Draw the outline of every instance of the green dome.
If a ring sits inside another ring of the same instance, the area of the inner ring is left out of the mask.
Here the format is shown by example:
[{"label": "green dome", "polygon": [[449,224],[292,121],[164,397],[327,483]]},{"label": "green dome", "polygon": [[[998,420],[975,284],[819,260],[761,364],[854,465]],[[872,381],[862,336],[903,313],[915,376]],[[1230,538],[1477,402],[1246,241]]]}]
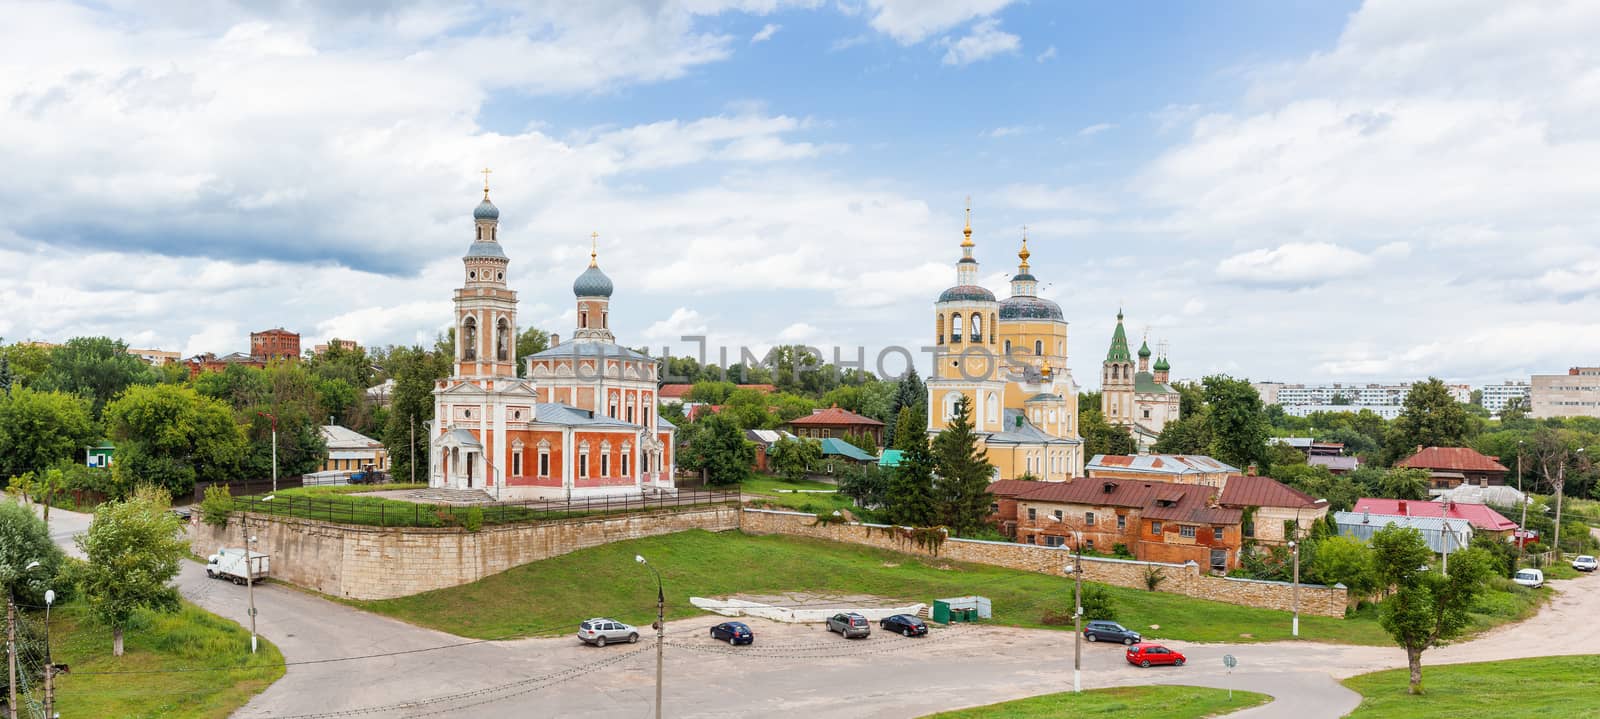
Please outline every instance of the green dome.
[{"label": "green dome", "polygon": [[1170,366],[1165,356],[1157,359],[1153,366],[1156,371],[1170,371]]},{"label": "green dome", "polygon": [[1141,346],[1138,352],[1138,356],[1143,359],[1149,358],[1152,354],[1152,352],[1148,346],[1147,340]]}]

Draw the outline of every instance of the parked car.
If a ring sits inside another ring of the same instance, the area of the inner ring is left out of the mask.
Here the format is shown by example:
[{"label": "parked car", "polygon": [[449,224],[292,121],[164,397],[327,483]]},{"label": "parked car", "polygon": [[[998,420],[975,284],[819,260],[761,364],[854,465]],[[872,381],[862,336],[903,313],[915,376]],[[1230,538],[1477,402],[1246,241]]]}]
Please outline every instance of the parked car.
[{"label": "parked car", "polygon": [[866,618],[860,614],[851,612],[836,614],[828,619],[826,626],[829,632],[839,632],[844,638],[858,637],[865,638],[870,636],[871,631],[870,624]]},{"label": "parked car", "polygon": [[739,622],[727,622],[711,627],[710,638],[720,640],[726,639],[730,645],[747,644],[753,644],[754,639],[753,632],[746,624]]},{"label": "parked car", "polygon": [[622,642],[635,643],[639,640],[639,633],[635,627],[607,618],[594,618],[582,622],[578,631],[578,638],[585,642],[598,647],[603,647],[610,643]]},{"label": "parked car", "polygon": [[1528,568],[1517,571],[1513,578],[1514,583],[1527,587],[1534,588],[1542,587],[1544,583],[1544,575],[1540,569],[1536,569]]},{"label": "parked car", "polygon": [[928,626],[923,620],[916,616],[904,614],[897,614],[881,619],[880,626],[883,630],[899,633],[907,637],[924,636],[928,633]]},{"label": "parked car", "polygon": [[1139,643],[1128,647],[1126,654],[1126,658],[1129,663],[1145,668],[1155,665],[1168,664],[1181,667],[1187,660],[1183,654],[1158,644],[1144,643]]},{"label": "parked car", "polygon": [[1125,645],[1132,645],[1142,642],[1142,635],[1113,621],[1093,620],[1087,623],[1083,630],[1084,638],[1091,642],[1107,641],[1114,642],[1119,642]]},{"label": "parked car", "polygon": [[1576,570],[1580,571],[1593,572],[1600,568],[1600,561],[1597,561],[1596,557],[1589,555],[1581,555],[1573,560],[1572,567]]}]

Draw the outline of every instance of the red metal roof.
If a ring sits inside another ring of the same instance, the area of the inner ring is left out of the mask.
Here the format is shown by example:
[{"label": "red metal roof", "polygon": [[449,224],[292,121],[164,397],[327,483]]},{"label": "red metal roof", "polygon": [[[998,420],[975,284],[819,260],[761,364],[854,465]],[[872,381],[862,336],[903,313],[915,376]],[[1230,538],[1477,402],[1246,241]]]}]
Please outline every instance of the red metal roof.
[{"label": "red metal roof", "polygon": [[[657,396],[661,399],[682,399],[691,391],[694,385],[685,383],[662,384],[658,389]],[[776,386],[769,384],[742,384],[736,385],[736,389],[751,389],[766,393],[776,392]]]},{"label": "red metal roof", "polygon": [[883,426],[882,422],[835,407],[820,410],[808,416],[800,417],[790,421],[790,425],[808,425],[829,426],[850,425]]},{"label": "red metal roof", "polygon": [[[1040,487],[1017,496],[1017,500],[1098,506],[1114,506],[1140,509],[1143,517],[1157,520],[1187,522],[1199,524],[1236,524],[1243,518],[1241,509],[1210,506],[1215,490],[1205,486],[1141,480],[1104,480],[1082,478],[1066,483],[1045,483]],[[1161,500],[1172,502],[1174,506],[1162,506]]]},{"label": "red metal roof", "polygon": [[1434,470],[1484,472],[1509,472],[1508,468],[1493,459],[1470,448],[1462,447],[1427,447],[1396,464],[1397,467],[1429,469]]},{"label": "red metal roof", "polygon": [[1415,500],[1401,500],[1382,498],[1360,498],[1351,511],[1383,515],[1462,519],[1467,520],[1474,528],[1489,531],[1507,531],[1517,528],[1516,524],[1486,505],[1450,502],[1448,515],[1444,503]]},{"label": "red metal roof", "polygon": [[988,488],[989,493],[997,497],[1013,497],[1032,490],[1052,483],[1037,481],[1008,479],[1010,480],[999,480],[991,483]]},{"label": "red metal roof", "polygon": [[1221,495],[1220,504],[1233,507],[1286,507],[1293,508],[1306,507],[1315,504],[1315,499],[1300,491],[1287,486],[1267,476],[1233,475],[1228,478]]}]

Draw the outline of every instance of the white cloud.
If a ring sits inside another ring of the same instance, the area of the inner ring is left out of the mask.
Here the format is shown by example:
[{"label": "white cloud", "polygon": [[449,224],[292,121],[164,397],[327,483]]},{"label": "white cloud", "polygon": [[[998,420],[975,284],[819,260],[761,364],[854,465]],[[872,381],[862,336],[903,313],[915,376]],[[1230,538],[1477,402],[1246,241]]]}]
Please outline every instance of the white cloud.
[{"label": "white cloud", "polygon": [[1092,189],[1077,187],[1054,187],[1038,184],[1011,184],[1001,188],[995,193],[1003,207],[1040,211],[1056,211],[1080,213],[1087,212],[1104,212],[1110,209],[1109,201],[1097,196]]},{"label": "white cloud", "polygon": [[750,38],[750,44],[757,44],[769,40],[780,30],[782,26],[777,24],[767,23]]},{"label": "white cloud", "polygon": [[706,319],[697,311],[684,307],[678,307],[666,318],[653,323],[643,331],[643,338],[651,341],[669,343],[679,342],[681,337],[689,335],[705,335],[709,329]]},{"label": "white cloud", "polygon": [[1341,246],[1325,243],[1292,243],[1269,249],[1257,249],[1227,257],[1217,264],[1217,274],[1224,279],[1255,284],[1296,286],[1313,285],[1336,278],[1349,276],[1371,268],[1375,262],[1370,257]]},{"label": "white cloud", "polygon": [[1020,37],[998,29],[998,20],[988,19],[976,24],[968,35],[956,40],[945,39],[943,43],[948,50],[941,60],[945,65],[964,65],[983,60],[1004,53],[1015,53],[1020,47]]},{"label": "white cloud", "polygon": [[870,24],[874,29],[887,34],[903,45],[914,44],[974,19],[989,16],[1011,4],[1014,0],[867,0],[872,13]]},{"label": "white cloud", "polygon": [[1085,127],[1079,130],[1077,134],[1080,136],[1091,136],[1115,128],[1117,125],[1110,123],[1097,123]]},{"label": "white cloud", "polygon": [[801,343],[810,341],[816,338],[819,333],[818,328],[805,322],[797,322],[786,327],[778,334],[777,339],[780,343]]},{"label": "white cloud", "polygon": [[837,39],[830,45],[829,52],[836,52],[866,44],[872,40],[867,34],[860,34]]},{"label": "white cloud", "polygon": [[1039,63],[1043,63],[1056,58],[1058,53],[1056,46],[1051,45],[1044,51],[1040,53],[1035,57],[1035,61]]},{"label": "white cloud", "polygon": [[1026,134],[1037,131],[1040,127],[1036,126],[1013,125],[994,128],[979,134],[982,136],[992,138],[1001,138]]}]

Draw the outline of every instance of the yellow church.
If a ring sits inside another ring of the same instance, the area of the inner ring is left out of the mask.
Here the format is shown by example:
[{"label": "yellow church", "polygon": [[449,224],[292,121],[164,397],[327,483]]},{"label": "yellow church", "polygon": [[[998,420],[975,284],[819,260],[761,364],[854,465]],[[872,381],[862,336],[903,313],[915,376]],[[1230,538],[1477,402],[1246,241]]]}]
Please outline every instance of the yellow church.
[{"label": "yellow church", "polygon": [[1082,474],[1085,460],[1078,425],[1077,387],[1068,368],[1068,325],[1058,304],[1037,295],[1038,281],[1030,272],[1026,233],[1022,240],[1019,269],[1011,281],[1011,297],[1001,300],[979,284],[969,207],[955,285],[944,291],[935,304],[936,355],[934,371],[927,383],[929,430],[933,434],[943,429],[954,414],[960,397],[969,398],[976,433],[989,462],[995,467],[995,479],[1034,478],[1047,481],[1066,481]]}]

